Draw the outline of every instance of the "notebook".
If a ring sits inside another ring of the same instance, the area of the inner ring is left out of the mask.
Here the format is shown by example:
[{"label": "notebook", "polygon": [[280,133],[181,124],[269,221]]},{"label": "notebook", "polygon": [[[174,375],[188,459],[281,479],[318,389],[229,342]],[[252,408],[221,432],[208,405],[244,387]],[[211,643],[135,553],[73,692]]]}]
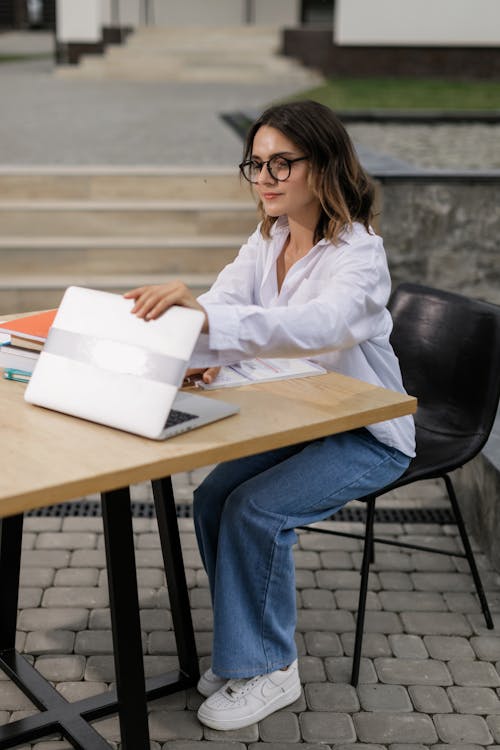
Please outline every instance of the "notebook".
[{"label": "notebook", "polygon": [[130,313],[135,302],[116,294],[72,286],[66,290],[25,393],[25,399],[30,403],[157,440],[162,440],[236,413],[239,409],[232,404],[178,391],[203,323],[203,315],[200,311],[174,306],[157,319],[146,322]]}]

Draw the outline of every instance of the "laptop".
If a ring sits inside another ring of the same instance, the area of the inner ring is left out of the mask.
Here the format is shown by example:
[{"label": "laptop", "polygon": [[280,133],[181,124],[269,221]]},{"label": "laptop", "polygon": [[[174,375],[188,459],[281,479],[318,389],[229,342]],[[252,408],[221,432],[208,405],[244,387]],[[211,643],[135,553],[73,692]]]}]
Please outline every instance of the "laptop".
[{"label": "laptop", "polygon": [[116,294],[79,287],[71,286],[65,292],[43,349],[39,357],[25,393],[27,402],[153,439],[162,440],[237,413],[239,408],[232,404],[185,392],[178,392],[203,323],[203,314],[199,311],[177,306],[172,307],[156,320],[146,321],[130,313],[135,302]]}]

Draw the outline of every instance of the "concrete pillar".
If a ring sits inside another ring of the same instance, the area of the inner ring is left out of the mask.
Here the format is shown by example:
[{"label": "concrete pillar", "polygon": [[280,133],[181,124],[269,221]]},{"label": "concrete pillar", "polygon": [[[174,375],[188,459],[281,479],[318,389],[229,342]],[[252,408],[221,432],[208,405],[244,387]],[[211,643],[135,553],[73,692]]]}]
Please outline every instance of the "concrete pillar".
[{"label": "concrete pillar", "polygon": [[56,63],[61,64],[76,64],[82,54],[102,54],[104,47],[102,36],[102,0],[57,0],[56,5]]}]

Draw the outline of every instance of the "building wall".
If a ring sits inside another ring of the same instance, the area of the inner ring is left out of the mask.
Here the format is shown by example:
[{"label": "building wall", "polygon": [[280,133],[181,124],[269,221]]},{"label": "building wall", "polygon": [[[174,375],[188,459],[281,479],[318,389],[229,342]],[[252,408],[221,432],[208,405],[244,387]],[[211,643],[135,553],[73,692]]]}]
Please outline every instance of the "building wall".
[{"label": "building wall", "polygon": [[337,0],[335,8],[334,35],[336,45],[373,45],[378,46],[397,45],[428,46],[432,45],[473,46],[500,46],[500,0],[408,0]]},{"label": "building wall", "polygon": [[102,13],[101,0],[87,0],[83,3],[79,0],[57,0],[56,6],[57,22],[57,38],[60,43],[71,42],[98,43],[101,39]]}]

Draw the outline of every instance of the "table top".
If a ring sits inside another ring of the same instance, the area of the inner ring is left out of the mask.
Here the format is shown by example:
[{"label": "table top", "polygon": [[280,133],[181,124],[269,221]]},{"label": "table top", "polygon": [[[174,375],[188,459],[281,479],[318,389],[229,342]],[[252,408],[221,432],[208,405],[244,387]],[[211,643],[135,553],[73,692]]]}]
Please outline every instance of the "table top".
[{"label": "table top", "polygon": [[83,497],[88,494],[110,490],[278,447],[324,436],[411,413],[416,410],[416,399],[334,373],[312,377],[255,384],[205,393],[206,397],[229,401],[240,406],[239,414],[160,442],[147,439],[28,404],[23,399],[25,384],[0,379],[0,427],[2,438],[2,466],[0,474],[0,517]]}]

